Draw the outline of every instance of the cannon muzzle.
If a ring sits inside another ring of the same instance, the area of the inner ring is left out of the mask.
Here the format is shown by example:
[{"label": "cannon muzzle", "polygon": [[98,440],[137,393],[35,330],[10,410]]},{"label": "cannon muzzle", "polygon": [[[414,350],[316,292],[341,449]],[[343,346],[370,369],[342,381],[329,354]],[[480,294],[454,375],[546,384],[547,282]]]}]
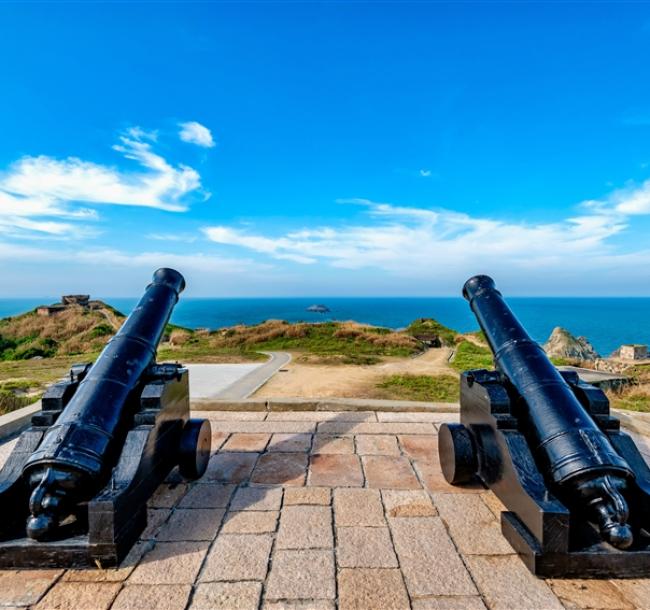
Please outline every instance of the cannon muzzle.
[{"label": "cannon muzzle", "polygon": [[632,530],[628,524],[628,509],[624,494],[634,474],[627,462],[614,448],[608,438],[581,404],[563,377],[550,361],[541,346],[531,339],[506,303],[490,277],[479,275],[468,279],[463,288],[463,296],[468,300],[493,353],[496,367],[518,400],[515,408],[531,450],[544,476],[567,504],[584,508],[589,519],[598,525],[602,538],[617,548],[628,548],[633,542]]},{"label": "cannon muzzle", "polygon": [[22,474],[33,490],[30,500],[30,516],[27,526],[27,535],[34,539],[47,538],[73,512],[75,507],[89,498],[102,487],[116,462],[126,434],[138,407],[137,396],[147,380],[148,372],[155,361],[156,351],[174,307],[185,285],[184,277],[176,270],[163,268],[156,271],[141,300],[114,337],[109,342],[83,379],[74,395],[54,424],[49,429],[37,449],[26,462]]}]

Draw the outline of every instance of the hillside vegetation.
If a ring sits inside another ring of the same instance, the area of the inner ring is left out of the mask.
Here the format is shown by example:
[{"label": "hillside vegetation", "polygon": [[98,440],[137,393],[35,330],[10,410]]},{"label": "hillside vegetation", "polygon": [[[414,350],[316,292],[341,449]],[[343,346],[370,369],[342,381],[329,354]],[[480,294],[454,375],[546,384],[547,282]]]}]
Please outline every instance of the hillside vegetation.
[{"label": "hillside vegetation", "polygon": [[445,346],[453,346],[459,337],[459,333],[443,325],[434,319],[430,318],[421,318],[412,322],[406,329],[407,334],[415,337],[431,335],[436,336],[440,339],[441,344]]},{"label": "hillside vegetation", "polygon": [[123,321],[124,316],[115,310],[102,304],[95,309],[72,306],[51,316],[40,316],[35,311],[0,320],[0,360],[22,360],[40,357],[64,356],[99,351]]},{"label": "hillside vegetation", "polygon": [[[158,350],[159,361],[205,362],[210,363],[264,360],[263,351],[290,350],[296,354],[296,359],[310,362],[336,364],[375,364],[385,357],[408,357],[423,350],[423,344],[407,333],[350,322],[300,323],[291,324],[284,321],[272,320],[253,326],[240,325],[213,331],[187,329],[169,324]],[[74,305],[48,316],[37,315],[36,311],[0,320],[0,412],[12,410],[35,400],[49,383],[65,374],[73,362],[93,361],[125,319],[124,315],[102,302],[93,301],[88,308]]]},{"label": "hillside vegetation", "polygon": [[236,326],[215,332],[212,340],[216,346],[233,348],[257,350],[288,350],[302,352],[308,359],[315,356],[317,360],[331,362],[339,361],[345,364],[371,364],[379,361],[382,356],[390,356],[403,357],[412,355],[422,350],[422,343],[405,333],[395,332],[389,329],[350,322],[324,322],[319,324],[301,323],[292,324],[278,320],[271,320],[254,326]]},{"label": "hillside vegetation", "polygon": [[622,409],[644,412],[650,412],[650,364],[632,366],[623,373],[632,378],[632,384],[623,387],[617,391],[608,392],[612,407]]},{"label": "hillside vegetation", "polygon": [[389,376],[377,384],[374,397],[383,399],[400,400],[409,400],[431,402],[457,402],[459,398],[459,381],[457,376],[451,375],[428,375],[398,374]]},{"label": "hillside vegetation", "polygon": [[466,370],[475,369],[493,369],[493,358],[491,350],[485,345],[481,345],[477,338],[477,342],[466,340],[462,340],[457,346],[453,357],[450,364],[454,369],[461,372]]}]

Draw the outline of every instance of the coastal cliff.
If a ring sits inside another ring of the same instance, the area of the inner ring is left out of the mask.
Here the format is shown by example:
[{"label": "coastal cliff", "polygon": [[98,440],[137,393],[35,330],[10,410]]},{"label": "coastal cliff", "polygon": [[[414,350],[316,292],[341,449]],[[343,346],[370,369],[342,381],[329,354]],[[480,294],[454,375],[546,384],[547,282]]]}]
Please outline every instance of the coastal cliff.
[{"label": "coastal cliff", "polygon": [[543,347],[549,357],[571,360],[588,361],[594,361],[600,357],[589,341],[584,337],[576,337],[567,330],[559,326],[554,328],[549,338]]}]

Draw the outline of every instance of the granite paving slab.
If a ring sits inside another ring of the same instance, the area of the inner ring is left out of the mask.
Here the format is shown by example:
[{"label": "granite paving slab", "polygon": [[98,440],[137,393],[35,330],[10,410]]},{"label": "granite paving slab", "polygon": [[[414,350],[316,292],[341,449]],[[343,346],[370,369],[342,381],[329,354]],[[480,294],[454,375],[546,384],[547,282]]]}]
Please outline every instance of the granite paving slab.
[{"label": "granite paving slab", "polygon": [[232,412],[208,412],[220,435],[208,472],[199,481],[162,484],[149,504],[149,524],[142,538],[119,569],[0,571],[0,608],[136,610],[154,608],[164,610],[235,609],[266,610],[469,610],[595,608],[604,610],[650,608],[650,579],[598,581],[564,580],[543,581],[532,576],[502,536],[498,520],[503,507],[493,493],[478,485],[463,490],[444,483],[437,458],[437,414],[412,412],[389,417],[382,413],[289,413]]}]

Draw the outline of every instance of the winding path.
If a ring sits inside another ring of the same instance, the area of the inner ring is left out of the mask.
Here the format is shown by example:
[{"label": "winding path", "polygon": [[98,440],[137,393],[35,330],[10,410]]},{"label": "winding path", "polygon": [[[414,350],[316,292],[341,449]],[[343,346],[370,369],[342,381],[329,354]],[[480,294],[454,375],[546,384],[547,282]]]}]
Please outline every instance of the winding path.
[{"label": "winding path", "polygon": [[289,363],[291,359],[291,354],[284,352],[263,352],[271,357],[265,364],[256,368],[229,386],[219,393],[218,398],[223,399],[244,399],[249,397],[264,384],[283,367]]},{"label": "winding path", "polygon": [[268,381],[274,374],[291,360],[291,355],[284,352],[264,352],[270,359],[263,364],[246,363],[242,364],[187,364],[190,374],[190,391],[193,399],[214,399],[237,400],[247,398]]}]

